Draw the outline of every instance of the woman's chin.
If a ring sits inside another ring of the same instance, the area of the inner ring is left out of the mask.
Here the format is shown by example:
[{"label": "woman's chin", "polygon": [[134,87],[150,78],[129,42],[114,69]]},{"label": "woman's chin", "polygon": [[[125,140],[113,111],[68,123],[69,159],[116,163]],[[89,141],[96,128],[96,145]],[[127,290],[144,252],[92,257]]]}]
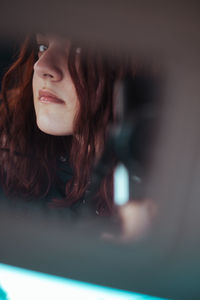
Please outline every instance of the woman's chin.
[{"label": "woman's chin", "polygon": [[72,135],[72,129],[70,128],[63,128],[58,126],[58,124],[56,124],[56,126],[51,122],[40,122],[38,119],[37,121],[37,125],[40,130],[45,133],[50,135],[59,136]]}]

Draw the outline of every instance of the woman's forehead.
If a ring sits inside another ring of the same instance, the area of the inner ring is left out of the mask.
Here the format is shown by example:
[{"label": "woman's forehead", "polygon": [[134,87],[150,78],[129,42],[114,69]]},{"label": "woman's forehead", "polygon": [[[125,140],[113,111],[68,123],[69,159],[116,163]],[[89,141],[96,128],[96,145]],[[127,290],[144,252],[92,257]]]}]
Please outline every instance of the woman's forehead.
[{"label": "woman's forehead", "polygon": [[64,35],[60,34],[53,33],[37,32],[35,35],[37,40],[44,40],[53,41],[61,43],[70,44],[70,42],[69,38]]}]

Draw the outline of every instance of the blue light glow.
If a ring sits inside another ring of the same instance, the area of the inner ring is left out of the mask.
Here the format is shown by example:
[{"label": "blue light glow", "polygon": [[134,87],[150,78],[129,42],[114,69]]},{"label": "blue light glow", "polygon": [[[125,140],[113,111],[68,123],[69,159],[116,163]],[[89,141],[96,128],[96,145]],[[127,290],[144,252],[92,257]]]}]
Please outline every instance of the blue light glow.
[{"label": "blue light glow", "polygon": [[116,205],[122,205],[126,204],[129,200],[129,175],[127,169],[122,163],[118,164],[114,172],[114,201]]},{"label": "blue light glow", "polygon": [[109,288],[87,283],[46,274],[41,273],[7,265],[3,264],[0,264],[0,286],[5,292],[7,296],[6,300],[41,300],[56,300],[64,300],[68,299],[73,300],[139,300],[151,300],[155,299],[159,300],[160,298],[148,296],[116,289]]}]

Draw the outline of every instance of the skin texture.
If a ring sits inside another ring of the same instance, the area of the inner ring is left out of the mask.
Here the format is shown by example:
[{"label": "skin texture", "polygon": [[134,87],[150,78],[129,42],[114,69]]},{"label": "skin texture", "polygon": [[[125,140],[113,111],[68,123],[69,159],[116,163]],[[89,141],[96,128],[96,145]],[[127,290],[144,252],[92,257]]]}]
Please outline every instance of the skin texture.
[{"label": "skin texture", "polygon": [[[36,38],[38,46],[38,59],[34,65],[34,71],[32,84],[33,88],[33,93],[34,105],[36,116],[36,122],[41,131],[48,134],[60,136],[73,134],[73,126],[74,120],[79,108],[79,103],[76,91],[72,80],[68,70],[67,60],[70,46],[70,42],[65,38],[55,36],[38,34]],[[61,99],[63,101],[59,103],[52,102],[52,99],[46,98],[40,98],[40,92],[45,92],[53,94],[57,98]]]}]

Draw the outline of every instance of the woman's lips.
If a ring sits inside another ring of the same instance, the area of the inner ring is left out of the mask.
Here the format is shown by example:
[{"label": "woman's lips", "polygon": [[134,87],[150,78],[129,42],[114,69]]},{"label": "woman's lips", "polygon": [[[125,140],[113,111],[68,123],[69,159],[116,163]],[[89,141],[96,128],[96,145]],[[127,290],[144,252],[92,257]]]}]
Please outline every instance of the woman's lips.
[{"label": "woman's lips", "polygon": [[39,101],[43,103],[52,103],[61,104],[65,104],[65,103],[62,99],[55,97],[57,96],[53,94],[53,93],[45,91],[41,91],[40,89],[39,94]]}]

